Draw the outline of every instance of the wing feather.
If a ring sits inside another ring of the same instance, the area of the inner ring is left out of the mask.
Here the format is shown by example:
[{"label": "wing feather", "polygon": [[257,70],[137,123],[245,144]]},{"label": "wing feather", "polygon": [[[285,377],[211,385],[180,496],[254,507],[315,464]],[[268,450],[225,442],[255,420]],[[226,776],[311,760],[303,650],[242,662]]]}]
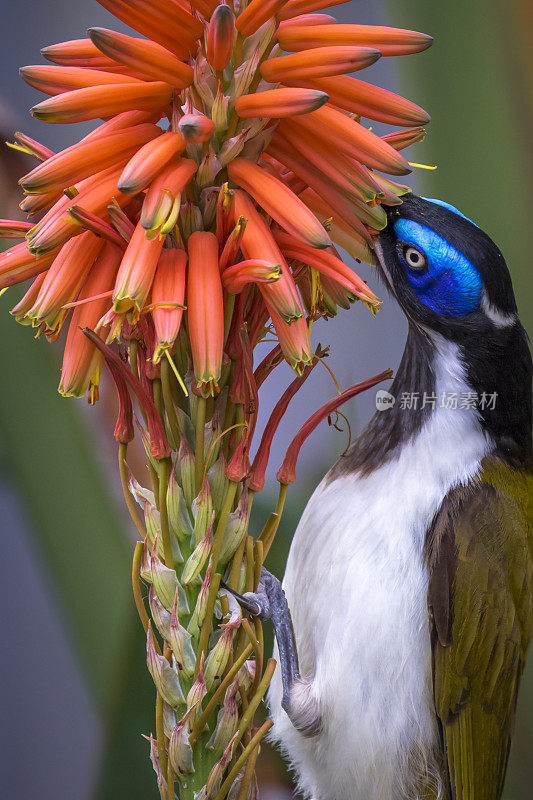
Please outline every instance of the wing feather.
[{"label": "wing feather", "polygon": [[[443,757],[453,800],[499,800],[503,788],[515,713],[517,691],[532,630],[533,570],[528,522],[515,500],[506,493],[484,483],[477,483],[465,488],[454,489],[446,498],[433,524],[428,541],[428,558],[430,567],[429,604],[434,620],[433,652],[435,709],[442,727],[444,752]],[[449,596],[449,610],[443,609],[443,598]],[[450,560],[450,540],[453,544],[453,558]],[[443,634],[447,619],[448,635]],[[448,590],[442,585],[447,579],[449,584]]]}]

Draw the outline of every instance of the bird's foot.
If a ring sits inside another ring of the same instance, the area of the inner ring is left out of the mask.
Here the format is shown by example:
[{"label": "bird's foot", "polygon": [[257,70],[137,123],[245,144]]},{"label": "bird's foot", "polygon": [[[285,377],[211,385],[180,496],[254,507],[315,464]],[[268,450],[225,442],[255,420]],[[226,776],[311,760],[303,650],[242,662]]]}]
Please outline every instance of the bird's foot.
[{"label": "bird's foot", "polygon": [[297,651],[291,615],[281,582],[263,567],[258,585],[257,592],[240,595],[227,587],[236,598],[244,610],[262,620],[271,619],[278,647],[282,684],[282,707],[286,712],[295,728],[306,736],[315,736],[321,730],[321,720],[316,700],[313,695],[311,684],[300,677]]}]

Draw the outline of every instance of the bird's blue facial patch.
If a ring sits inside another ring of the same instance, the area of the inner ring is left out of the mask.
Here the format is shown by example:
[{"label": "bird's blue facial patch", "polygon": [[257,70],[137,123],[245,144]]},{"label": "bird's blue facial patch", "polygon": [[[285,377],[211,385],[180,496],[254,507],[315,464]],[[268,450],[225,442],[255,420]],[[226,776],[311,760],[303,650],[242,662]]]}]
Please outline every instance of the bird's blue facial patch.
[{"label": "bird's blue facial patch", "polygon": [[438,205],[445,208],[461,217],[474,225],[478,227],[476,223],[474,222],[454,206],[442,200],[433,198],[428,198],[424,197],[423,199],[433,204]]},{"label": "bird's blue facial patch", "polygon": [[[399,242],[399,255],[406,272],[407,279],[416,292],[420,300],[435,312],[447,316],[456,316],[468,313],[479,307],[482,288],[481,276],[470,260],[433,230],[426,226],[411,220],[400,218],[394,225],[395,234]],[[417,270],[409,267],[401,253],[401,243],[414,247],[426,254],[427,268]]]}]

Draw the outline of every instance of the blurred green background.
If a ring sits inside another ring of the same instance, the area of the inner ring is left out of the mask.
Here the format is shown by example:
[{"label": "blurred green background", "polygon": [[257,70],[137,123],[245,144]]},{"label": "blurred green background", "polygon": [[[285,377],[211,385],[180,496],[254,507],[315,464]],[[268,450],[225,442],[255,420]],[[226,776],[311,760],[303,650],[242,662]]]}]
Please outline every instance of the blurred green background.
[{"label": "blurred green background", "polygon": [[[144,668],[144,640],[134,612],[129,582],[132,535],[114,483],[114,451],[109,418],[103,413],[57,396],[58,366],[56,349],[32,338],[31,330],[17,326],[7,312],[15,302],[16,290],[0,298],[0,513],[3,521],[2,598],[5,620],[4,646],[1,659],[3,788],[19,800],[57,798],[115,800],[157,796],[145,743],[138,734],[153,730],[152,687]],[[449,200],[478,222],[499,244],[509,263],[524,325],[532,331],[529,227],[533,158],[530,141],[533,130],[533,60],[529,38],[533,28],[533,13],[529,0],[451,0],[438,4],[425,0],[355,1],[332,10],[339,20],[389,24],[426,31],[435,37],[433,49],[418,57],[381,61],[366,79],[399,91],[429,110],[432,116],[427,141],[410,152],[411,160],[438,165],[437,172],[416,171],[411,184],[421,193]],[[88,23],[112,26],[111,19],[93,0],[57,0],[43,5],[32,0],[23,7],[11,3],[3,12],[0,57],[4,131],[19,127],[50,145],[68,133],[38,127],[24,115],[35,95],[17,79],[16,66],[37,61],[39,45],[83,35]],[[389,302],[374,323],[347,313],[328,323],[326,340],[339,355],[332,362],[345,383],[399,362],[405,323]],[[345,443],[325,429],[303,452],[301,478],[291,491],[289,508],[268,566],[281,576],[290,538],[307,497]],[[533,666],[530,662],[521,691],[519,714],[505,796],[506,800],[531,800],[533,782]],[[288,797],[290,784],[277,757],[264,751],[261,766],[261,797]],[[305,391],[277,445],[281,454],[293,428],[317,407],[316,392]],[[0,178],[4,207],[0,215],[7,215],[16,168],[2,151]],[[353,403],[348,412],[357,431],[371,412],[372,398]],[[254,510],[258,528],[272,506],[269,494]],[[332,392],[324,378],[318,389],[323,402]],[[266,397],[276,399],[280,388],[272,384]],[[360,270],[372,282],[373,274]]]}]

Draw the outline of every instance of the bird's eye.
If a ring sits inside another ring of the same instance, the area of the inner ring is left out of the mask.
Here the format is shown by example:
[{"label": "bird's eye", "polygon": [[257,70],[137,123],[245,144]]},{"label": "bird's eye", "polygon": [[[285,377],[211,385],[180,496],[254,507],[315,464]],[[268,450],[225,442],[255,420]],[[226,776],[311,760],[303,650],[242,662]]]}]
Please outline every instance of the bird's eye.
[{"label": "bird's eye", "polygon": [[410,245],[404,245],[402,252],[403,258],[408,267],[411,269],[419,271],[426,269],[428,265],[426,255],[420,250]]}]

